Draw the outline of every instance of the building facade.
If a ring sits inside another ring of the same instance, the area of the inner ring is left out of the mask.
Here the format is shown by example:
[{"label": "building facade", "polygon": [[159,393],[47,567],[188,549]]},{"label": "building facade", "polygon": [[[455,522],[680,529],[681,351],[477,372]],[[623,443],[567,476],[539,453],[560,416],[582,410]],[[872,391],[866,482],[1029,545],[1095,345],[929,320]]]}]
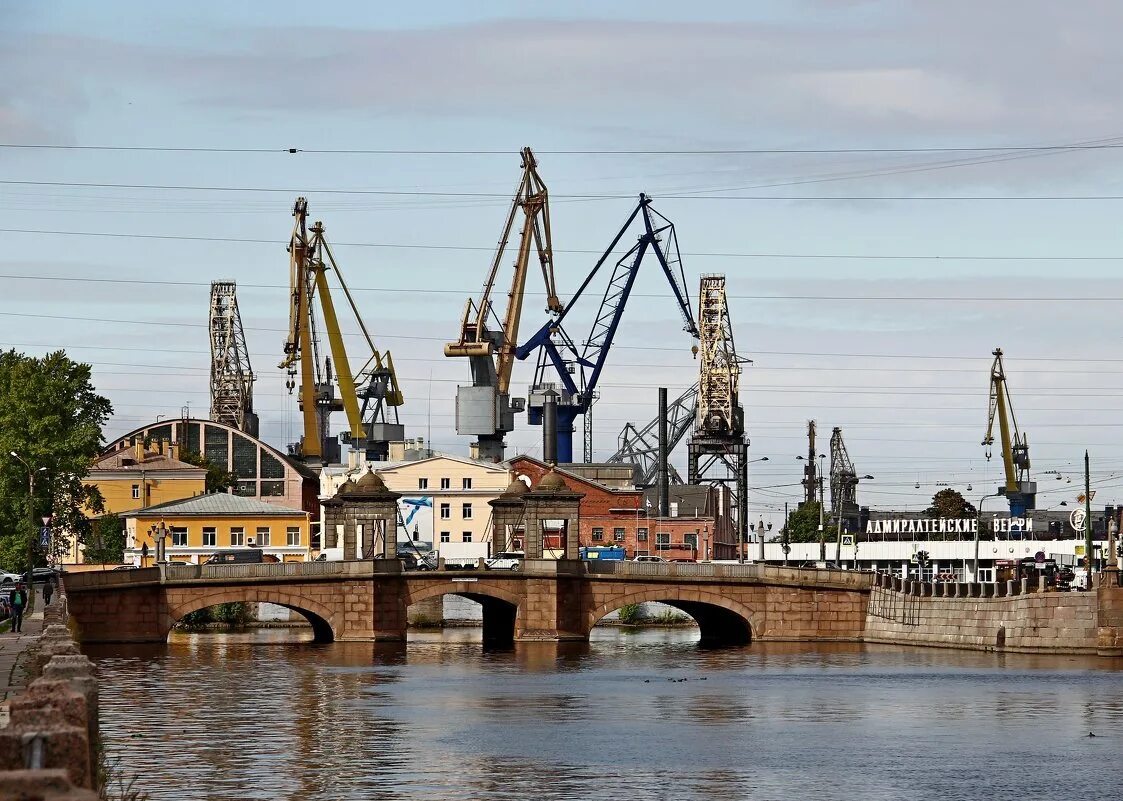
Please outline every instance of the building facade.
[{"label": "building facade", "polygon": [[284,508],[275,504],[225,493],[212,493],[126,512],[122,516],[126,524],[125,563],[140,566],[151,566],[156,558],[156,532],[162,525],[165,532],[165,556],[168,561],[181,561],[193,564],[201,563],[218,550],[243,547],[255,547],[279,561],[304,561],[313,558],[310,535],[309,514],[301,510]]},{"label": "building facade", "polygon": [[230,493],[291,509],[304,509],[318,519],[318,480],[315,472],[270,445],[231,426],[209,420],[184,418],[156,422],[136,429],[113,441],[103,453],[103,457],[136,448],[138,443],[148,442],[151,448],[162,442],[177,447],[180,455],[186,452],[197,453],[224,467],[239,479]]},{"label": "building facade", "polygon": [[149,506],[199,495],[206,493],[206,470],[179,460],[179,446],[161,442],[146,449],[142,440],[134,446],[101,456],[96,460],[84,482],[98,488],[104,501],[104,514],[120,514]]},{"label": "building facade", "polygon": [[442,557],[454,559],[474,559],[491,555],[491,524],[489,503],[507,488],[512,477],[505,465],[440,454],[426,458],[399,462],[373,462],[346,467],[326,468],[321,474],[321,498],[332,498],[345,480],[359,478],[368,467],[373,468],[389,490],[400,495],[398,507],[405,530],[398,531],[398,538],[432,546]]}]

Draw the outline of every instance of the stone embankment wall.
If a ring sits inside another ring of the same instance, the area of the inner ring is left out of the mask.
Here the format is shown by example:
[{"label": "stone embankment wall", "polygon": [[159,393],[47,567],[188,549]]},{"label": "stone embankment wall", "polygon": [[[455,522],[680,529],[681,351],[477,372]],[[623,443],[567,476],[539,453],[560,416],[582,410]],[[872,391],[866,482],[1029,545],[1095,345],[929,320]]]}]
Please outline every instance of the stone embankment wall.
[{"label": "stone embankment wall", "polygon": [[1115,657],[1121,629],[1109,624],[1123,609],[1123,588],[1119,588],[1117,574],[1105,574],[1114,583],[1086,592],[1049,592],[1036,582],[1025,581],[1000,584],[960,584],[915,582],[882,575],[872,588],[866,617],[864,640],[868,642],[986,650],[1049,653],[1089,653]]},{"label": "stone embankment wall", "polygon": [[21,664],[31,679],[26,691],[0,704],[0,799],[25,799],[32,801],[93,801],[99,797],[100,768],[98,734],[98,687],[92,662],[78,650],[67,626],[64,597],[44,609],[43,634],[23,652]]}]

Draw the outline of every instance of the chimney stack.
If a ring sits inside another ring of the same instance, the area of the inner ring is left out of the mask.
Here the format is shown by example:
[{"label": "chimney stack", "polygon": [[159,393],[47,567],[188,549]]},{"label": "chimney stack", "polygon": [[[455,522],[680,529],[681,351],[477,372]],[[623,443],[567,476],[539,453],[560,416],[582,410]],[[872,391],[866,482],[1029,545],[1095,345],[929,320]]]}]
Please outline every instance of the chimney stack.
[{"label": "chimney stack", "polygon": [[543,461],[551,465],[557,465],[557,393],[549,388],[544,394],[543,413]]},{"label": "chimney stack", "polygon": [[657,469],[658,513],[660,517],[669,517],[670,513],[669,495],[668,444],[668,401],[667,388],[661,386],[658,390],[658,465]]}]

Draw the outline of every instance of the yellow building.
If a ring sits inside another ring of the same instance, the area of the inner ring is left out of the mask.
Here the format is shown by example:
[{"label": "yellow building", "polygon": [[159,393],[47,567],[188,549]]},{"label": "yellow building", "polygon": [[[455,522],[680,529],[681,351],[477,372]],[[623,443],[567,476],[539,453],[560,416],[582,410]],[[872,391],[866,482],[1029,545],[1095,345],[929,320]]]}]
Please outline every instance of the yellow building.
[{"label": "yellow building", "polygon": [[206,469],[178,460],[178,446],[161,443],[148,450],[139,441],[135,446],[98,457],[84,482],[98,487],[105,502],[104,514],[120,514],[150,506],[205,494]]},{"label": "yellow building", "polygon": [[167,560],[201,563],[218,550],[243,547],[255,547],[280,561],[304,561],[311,558],[308,513],[226,493],[212,493],[126,512],[122,516],[126,523],[125,563],[141,566],[152,566],[156,553],[155,531],[162,524],[166,530],[165,553]]}]

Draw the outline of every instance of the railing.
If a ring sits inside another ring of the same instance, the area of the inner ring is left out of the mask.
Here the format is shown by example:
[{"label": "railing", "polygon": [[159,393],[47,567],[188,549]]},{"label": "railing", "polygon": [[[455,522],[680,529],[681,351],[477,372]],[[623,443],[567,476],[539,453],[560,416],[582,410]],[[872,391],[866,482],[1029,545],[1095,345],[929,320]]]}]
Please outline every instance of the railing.
[{"label": "railing", "polygon": [[337,575],[355,575],[372,573],[372,563],[368,561],[309,561],[304,562],[216,564],[208,565],[162,565],[163,581],[175,581],[209,579],[234,579],[300,577],[317,577]]},{"label": "railing", "polygon": [[811,583],[844,585],[860,589],[869,588],[873,582],[873,574],[863,571],[809,568],[790,568],[761,564],[730,564],[706,562],[694,563],[639,562],[625,561],[594,561],[585,562],[589,575],[607,575],[671,579],[680,578],[751,579],[763,582],[806,584]]}]

